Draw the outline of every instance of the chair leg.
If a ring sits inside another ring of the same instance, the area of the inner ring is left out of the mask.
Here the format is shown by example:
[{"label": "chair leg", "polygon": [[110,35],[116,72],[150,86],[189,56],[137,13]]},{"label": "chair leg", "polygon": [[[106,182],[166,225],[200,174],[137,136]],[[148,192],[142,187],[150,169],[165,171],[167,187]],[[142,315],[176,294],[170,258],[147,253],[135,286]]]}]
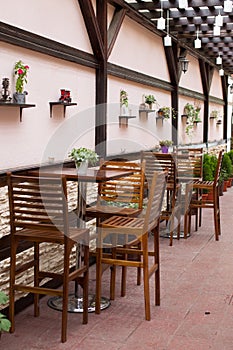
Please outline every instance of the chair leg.
[{"label": "chair leg", "polygon": [[220,212],[218,206],[218,197],[216,192],[214,192],[214,218],[215,234],[215,240],[217,241],[219,240],[220,224],[220,219],[219,214]]},{"label": "chair leg", "polygon": [[[34,286],[37,287],[39,286],[39,250],[39,243],[34,243],[34,259],[35,263],[34,270]],[[34,293],[34,315],[35,317],[39,317],[39,312],[40,314],[39,307],[39,295],[38,293]]]},{"label": "chair leg", "polygon": [[159,247],[159,227],[158,227],[154,229],[154,251],[154,263],[157,267],[156,271],[155,272],[155,305],[158,306],[160,305],[160,266]]},{"label": "chair leg", "polygon": [[143,260],[143,269],[144,289],[144,293],[145,311],[145,319],[149,321],[151,319],[150,310],[150,299],[149,280],[148,261],[148,235],[147,233],[143,235],[142,240]]},{"label": "chair leg", "polygon": [[11,245],[11,252],[10,271],[10,279],[9,298],[9,319],[11,323],[10,333],[11,332],[12,334],[15,330],[15,287],[14,289],[15,281],[16,261],[16,254],[17,250],[18,242],[12,240]]}]

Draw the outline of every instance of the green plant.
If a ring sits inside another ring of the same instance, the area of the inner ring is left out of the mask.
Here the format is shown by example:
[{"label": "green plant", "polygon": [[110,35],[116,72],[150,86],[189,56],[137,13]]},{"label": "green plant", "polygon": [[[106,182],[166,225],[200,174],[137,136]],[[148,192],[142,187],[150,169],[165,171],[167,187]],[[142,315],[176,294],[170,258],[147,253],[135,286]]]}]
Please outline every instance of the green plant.
[{"label": "green plant", "polygon": [[128,94],[125,90],[121,89],[120,92],[120,101],[121,105],[126,105],[124,106],[128,107]]},{"label": "green plant", "polygon": [[173,143],[173,141],[169,140],[161,140],[160,142],[159,140],[159,145],[162,146],[167,146],[168,147],[172,145]]},{"label": "green plant", "polygon": [[218,110],[212,110],[211,113],[211,117],[215,119],[219,119],[218,118],[220,114],[220,111]]},{"label": "green plant", "polygon": [[221,171],[224,171],[226,175],[227,178],[225,180],[229,179],[230,176],[231,178],[232,170],[232,164],[230,156],[229,157],[228,153],[224,153],[222,161],[222,164]]},{"label": "green plant", "polygon": [[195,103],[197,104],[186,103],[185,107],[184,108],[184,113],[187,117],[187,124],[186,129],[185,131],[187,135],[190,135],[193,129],[195,123],[200,122],[201,122],[200,116],[199,116],[201,108],[199,104]]},{"label": "green plant", "polygon": [[68,156],[74,161],[77,166],[78,166],[84,161],[89,161],[87,162],[91,165],[95,165],[97,162],[99,158],[98,154],[94,151],[93,150],[82,147],[80,148],[73,148],[71,152],[70,152]]},{"label": "green plant", "polygon": [[206,181],[213,181],[215,176],[215,173],[217,165],[217,159],[216,155],[206,154],[208,153],[206,153],[203,158],[203,180]]},{"label": "green plant", "polygon": [[231,160],[232,166],[233,164],[233,150],[231,150],[227,153]]},{"label": "green plant", "polygon": [[23,93],[24,85],[25,84],[27,83],[27,75],[29,68],[29,66],[24,64],[21,60],[20,60],[16,62],[14,68],[14,73],[16,77],[16,82],[15,89],[16,87],[16,92],[21,93]]},{"label": "green plant", "polygon": [[[2,331],[9,332],[11,326],[11,322],[8,320],[4,314],[0,313],[0,335]],[[4,292],[0,291],[0,304],[6,304],[9,298],[8,298]]]},{"label": "green plant", "polygon": [[174,119],[176,118],[176,114],[177,114],[174,108],[170,107],[166,107],[166,106],[164,107],[160,107],[158,111],[158,114],[161,114],[165,119],[169,119],[171,115]]},{"label": "green plant", "polygon": [[146,103],[150,105],[151,105],[151,104],[156,102],[156,100],[154,96],[155,95],[146,95],[145,98],[145,103]]}]

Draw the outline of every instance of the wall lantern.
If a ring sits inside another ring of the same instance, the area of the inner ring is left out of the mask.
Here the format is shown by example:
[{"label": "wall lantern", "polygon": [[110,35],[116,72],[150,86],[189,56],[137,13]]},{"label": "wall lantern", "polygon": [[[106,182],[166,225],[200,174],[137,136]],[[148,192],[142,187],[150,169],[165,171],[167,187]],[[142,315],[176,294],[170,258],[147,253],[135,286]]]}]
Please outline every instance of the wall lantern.
[{"label": "wall lantern", "polygon": [[181,68],[184,73],[188,70],[189,60],[188,61],[185,57],[181,56],[179,58],[179,63],[180,61]]}]

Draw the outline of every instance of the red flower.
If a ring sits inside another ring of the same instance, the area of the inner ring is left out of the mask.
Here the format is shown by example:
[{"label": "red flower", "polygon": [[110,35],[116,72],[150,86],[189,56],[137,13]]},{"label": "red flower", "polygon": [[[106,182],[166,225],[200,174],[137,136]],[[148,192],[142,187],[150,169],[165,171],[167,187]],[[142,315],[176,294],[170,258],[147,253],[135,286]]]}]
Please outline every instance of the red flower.
[{"label": "red flower", "polygon": [[17,73],[20,75],[24,73],[22,69],[18,69]]},{"label": "red flower", "polygon": [[29,66],[27,65],[23,68],[28,69],[29,69]]}]

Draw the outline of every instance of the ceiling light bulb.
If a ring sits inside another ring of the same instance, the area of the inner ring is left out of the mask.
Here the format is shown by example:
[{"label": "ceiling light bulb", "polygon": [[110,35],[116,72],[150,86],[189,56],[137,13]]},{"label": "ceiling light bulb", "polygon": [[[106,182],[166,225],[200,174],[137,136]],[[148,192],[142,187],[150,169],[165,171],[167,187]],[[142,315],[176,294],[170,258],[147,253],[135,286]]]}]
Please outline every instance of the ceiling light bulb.
[{"label": "ceiling light bulb", "polygon": [[194,47],[197,48],[201,48],[201,40],[197,37],[194,41]]},{"label": "ceiling light bulb", "polygon": [[216,59],[216,64],[218,65],[222,64],[222,57],[219,55]]},{"label": "ceiling light bulb", "polygon": [[165,19],[162,17],[160,17],[157,22],[157,29],[164,30],[165,28]]},{"label": "ceiling light bulb", "polygon": [[171,37],[167,34],[164,38],[164,46],[172,46],[172,42]]},{"label": "ceiling light bulb", "polygon": [[224,12],[232,12],[232,1],[230,0],[225,0],[224,3],[224,10],[223,8]]},{"label": "ceiling light bulb", "polygon": [[215,36],[220,36],[220,27],[216,25],[214,25],[213,34]]},{"label": "ceiling light bulb", "polygon": [[187,9],[188,7],[188,0],[179,0],[179,8],[182,9]]},{"label": "ceiling light bulb", "polygon": [[215,25],[219,26],[219,27],[223,26],[223,18],[220,13],[215,17]]},{"label": "ceiling light bulb", "polygon": [[224,70],[221,68],[219,71],[219,75],[222,76],[224,76]]}]

